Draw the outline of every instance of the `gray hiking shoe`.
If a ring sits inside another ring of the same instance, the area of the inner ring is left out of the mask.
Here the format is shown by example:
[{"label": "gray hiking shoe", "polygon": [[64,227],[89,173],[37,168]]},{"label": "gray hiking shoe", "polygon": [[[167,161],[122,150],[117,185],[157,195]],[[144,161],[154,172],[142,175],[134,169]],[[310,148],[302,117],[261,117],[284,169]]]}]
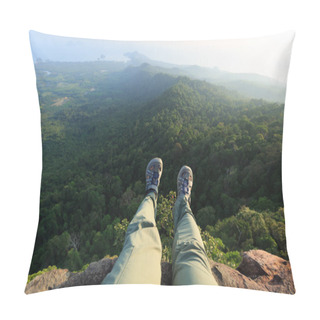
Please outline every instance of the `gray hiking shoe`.
[{"label": "gray hiking shoe", "polygon": [[158,187],[160,183],[160,179],[162,174],[163,168],[163,164],[161,159],[159,158],[153,158],[148,164],[146,170],[146,193],[149,193],[150,191],[154,191],[157,198],[158,192]]},{"label": "gray hiking shoe", "polygon": [[182,195],[182,194],[186,196],[190,204],[191,202],[191,191],[193,183],[193,174],[191,168],[187,166],[183,166],[180,170],[177,179],[177,190],[178,196]]}]

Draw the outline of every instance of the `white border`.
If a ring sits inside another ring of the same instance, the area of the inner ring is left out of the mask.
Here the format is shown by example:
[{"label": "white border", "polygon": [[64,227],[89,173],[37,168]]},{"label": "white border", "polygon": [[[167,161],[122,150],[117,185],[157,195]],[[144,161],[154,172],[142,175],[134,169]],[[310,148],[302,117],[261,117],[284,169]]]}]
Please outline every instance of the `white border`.
[{"label": "white border", "polygon": [[[269,0],[179,1],[124,0],[112,1],[61,1],[12,0],[0,4],[1,42],[0,56],[1,94],[0,122],[1,152],[1,276],[2,297],[1,319],[24,317],[39,319],[112,317],[129,318],[169,318],[174,317],[195,319],[203,317],[230,319],[277,319],[293,317],[315,318],[317,313],[319,279],[317,271],[319,264],[318,243],[319,210],[317,202],[319,191],[319,94],[319,37],[317,32],[320,28],[316,1]],[[197,40],[257,37],[292,30],[296,30],[296,35],[289,74],[285,114],[283,164],[283,181],[288,247],[297,293],[293,296],[230,288],[195,287],[173,288],[150,286],[130,286],[109,288],[102,286],[71,288],[26,296],[23,292],[32,254],[37,226],[41,169],[40,115],[28,35],[29,29],[52,34],[91,38],[133,40]]]}]

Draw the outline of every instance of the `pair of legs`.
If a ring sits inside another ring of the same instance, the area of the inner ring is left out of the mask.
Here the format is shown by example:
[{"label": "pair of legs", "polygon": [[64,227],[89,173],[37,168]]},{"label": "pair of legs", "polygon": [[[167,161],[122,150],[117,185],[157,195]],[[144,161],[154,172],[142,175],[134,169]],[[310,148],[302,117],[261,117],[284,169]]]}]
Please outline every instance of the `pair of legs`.
[{"label": "pair of legs", "polygon": [[[121,253],[112,270],[105,278],[101,284],[161,284],[161,261],[162,249],[161,242],[158,230],[156,226],[156,214],[158,187],[162,171],[162,161],[158,157],[149,162],[146,173],[147,187],[147,193],[127,229],[124,246]],[[179,173],[177,182],[178,188],[178,193],[176,202],[173,210],[174,226],[174,237],[172,257],[172,285],[206,284],[217,285],[217,283],[212,275],[208,260],[197,224],[190,207],[190,197],[193,179],[192,172],[189,167],[183,166]]]}]

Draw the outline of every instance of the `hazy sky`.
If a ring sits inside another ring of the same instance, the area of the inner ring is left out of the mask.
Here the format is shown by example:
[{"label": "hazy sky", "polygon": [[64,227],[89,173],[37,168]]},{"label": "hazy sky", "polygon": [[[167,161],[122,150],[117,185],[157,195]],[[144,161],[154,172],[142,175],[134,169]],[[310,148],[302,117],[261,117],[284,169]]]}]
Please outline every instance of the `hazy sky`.
[{"label": "hazy sky", "polygon": [[96,60],[103,54],[106,60],[126,60],[125,53],[136,51],[152,59],[176,64],[187,65],[196,65],[208,67],[217,67],[226,71],[238,73],[255,73],[267,76],[278,80],[282,82],[286,81],[288,69],[289,60],[294,32],[288,32],[272,36],[248,39],[223,40],[205,41],[178,41],[165,42],[161,41],[153,42],[149,42],[94,40],[53,36],[47,35],[31,31],[30,38],[34,59],[40,58],[44,60],[48,59],[55,61],[81,61]]}]

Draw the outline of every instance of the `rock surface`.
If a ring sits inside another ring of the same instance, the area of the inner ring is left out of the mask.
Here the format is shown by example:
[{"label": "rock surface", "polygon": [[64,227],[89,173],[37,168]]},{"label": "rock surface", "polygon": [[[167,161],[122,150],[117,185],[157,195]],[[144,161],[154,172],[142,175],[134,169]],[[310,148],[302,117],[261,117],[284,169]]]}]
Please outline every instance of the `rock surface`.
[{"label": "rock surface", "polygon": [[257,290],[265,290],[253,280],[246,276],[242,274],[238,271],[229,267],[229,266],[209,260],[211,268],[212,273],[216,280],[218,284],[218,285],[223,286],[252,289]]},{"label": "rock surface", "polygon": [[96,262],[91,263],[85,271],[77,273],[71,273],[68,279],[64,282],[56,286],[56,288],[60,288],[76,286],[91,285],[96,285],[101,283],[105,277],[112,269],[117,259],[117,258],[112,259],[106,258]]},{"label": "rock surface", "polygon": [[[243,259],[238,268],[235,270],[226,265],[209,260],[213,276],[217,281],[218,285],[223,286],[242,288],[292,294],[296,293],[295,292],[290,263],[283,259],[262,250],[251,250],[243,254]],[[53,289],[75,286],[92,285],[100,284],[104,278],[112,269],[117,259],[105,258],[99,261],[91,263],[85,271],[77,273],[72,273],[65,269],[52,270],[36,277],[27,286],[25,292],[27,294]],[[170,263],[162,262],[161,266],[162,272],[161,285],[172,285],[172,268]]]},{"label": "rock surface", "polygon": [[237,269],[241,273],[246,276],[252,279],[263,288],[264,288],[268,291],[283,293],[295,294],[295,289],[293,280],[291,267],[289,262],[279,257],[266,252],[262,250],[251,250],[243,254],[243,259]]},{"label": "rock surface", "polygon": [[27,294],[40,292],[52,289],[63,283],[65,283],[68,279],[70,275],[70,272],[66,269],[54,269],[38,276],[28,283],[25,289],[25,293]]}]

